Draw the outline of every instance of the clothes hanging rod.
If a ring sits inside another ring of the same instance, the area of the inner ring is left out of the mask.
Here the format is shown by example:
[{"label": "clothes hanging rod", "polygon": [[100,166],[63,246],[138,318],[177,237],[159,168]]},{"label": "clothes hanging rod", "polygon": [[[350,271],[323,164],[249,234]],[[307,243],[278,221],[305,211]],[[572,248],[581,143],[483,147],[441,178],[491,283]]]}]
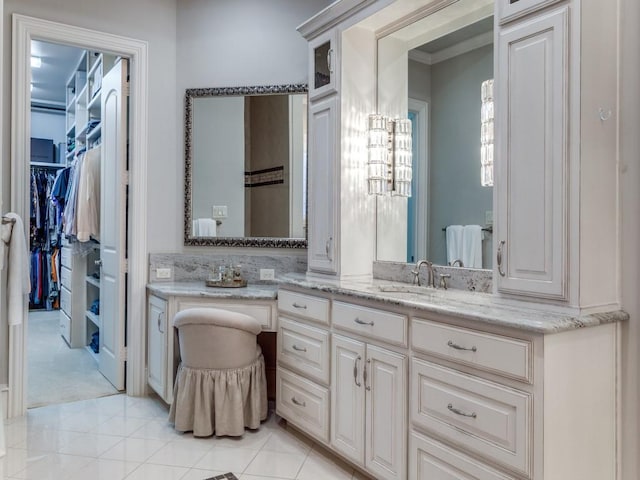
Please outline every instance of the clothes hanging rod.
[{"label": "clothes hanging rod", "polygon": [[[481,230],[489,233],[493,233],[493,228],[492,226],[488,226],[486,227],[482,227]],[[443,227],[442,230],[444,232],[446,232],[447,228],[448,227]]]}]

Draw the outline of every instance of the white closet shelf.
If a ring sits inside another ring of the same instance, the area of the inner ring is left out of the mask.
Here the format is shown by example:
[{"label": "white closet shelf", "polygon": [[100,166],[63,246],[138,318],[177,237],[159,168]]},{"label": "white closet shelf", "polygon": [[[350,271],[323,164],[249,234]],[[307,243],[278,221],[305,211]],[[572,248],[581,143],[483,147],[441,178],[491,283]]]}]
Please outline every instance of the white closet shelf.
[{"label": "white closet shelf", "polygon": [[69,137],[75,137],[75,126],[76,128],[75,121],[68,129],[66,134],[68,138]]},{"label": "white closet shelf", "polygon": [[98,124],[88,133],[86,137],[87,141],[91,141],[100,138],[101,132],[101,124]]},{"label": "white closet shelf", "polygon": [[98,90],[93,97],[88,103],[87,105],[87,109],[92,111],[96,109],[100,109],[100,99],[101,95],[100,94],[100,90]]},{"label": "white closet shelf", "polygon": [[93,285],[94,286],[98,288],[100,288],[100,283],[99,279],[97,279],[91,276],[87,276],[86,279],[87,284]]},{"label": "white closet shelf", "polygon": [[100,316],[95,314],[88,310],[84,313],[86,313],[87,320],[88,319],[95,325],[99,328],[101,328],[101,323]]}]

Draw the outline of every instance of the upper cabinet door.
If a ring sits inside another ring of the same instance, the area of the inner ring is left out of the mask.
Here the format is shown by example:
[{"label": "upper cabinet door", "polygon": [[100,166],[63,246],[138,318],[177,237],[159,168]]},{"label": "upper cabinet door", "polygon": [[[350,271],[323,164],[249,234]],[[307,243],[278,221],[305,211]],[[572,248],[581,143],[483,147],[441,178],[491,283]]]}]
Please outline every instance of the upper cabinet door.
[{"label": "upper cabinet door", "polygon": [[497,4],[498,22],[502,24],[506,23],[560,1],[562,0],[499,0],[495,3]]},{"label": "upper cabinet door", "polygon": [[502,30],[498,40],[497,117],[497,150],[498,154],[496,175],[498,220],[496,232],[497,287],[499,292],[565,301],[568,295],[567,280],[568,174],[568,29],[569,9],[565,6],[525,20]]},{"label": "upper cabinet door", "polygon": [[308,157],[308,213],[309,217],[308,242],[308,267],[309,271],[327,274],[336,274],[338,270],[338,245],[336,241],[337,227],[337,201],[339,197],[337,172],[338,140],[338,99],[336,95],[311,104],[309,122]]},{"label": "upper cabinet door", "polygon": [[338,81],[338,49],[337,34],[335,30],[330,30],[315,38],[309,42],[310,56],[309,93],[309,99],[313,99],[336,92]]}]

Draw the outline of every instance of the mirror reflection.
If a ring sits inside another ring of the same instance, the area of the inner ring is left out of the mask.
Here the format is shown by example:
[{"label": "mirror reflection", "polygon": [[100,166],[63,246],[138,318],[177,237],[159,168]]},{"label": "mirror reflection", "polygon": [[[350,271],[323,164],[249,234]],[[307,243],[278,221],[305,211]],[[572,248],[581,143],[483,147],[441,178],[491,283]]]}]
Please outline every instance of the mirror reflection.
[{"label": "mirror reflection", "polygon": [[185,165],[185,245],[267,246],[306,247],[306,180],[307,104],[306,85],[285,85],[281,86],[204,89],[189,89],[186,94]]},{"label": "mirror reflection", "polygon": [[466,2],[461,1],[383,37],[378,42],[378,110],[387,115],[411,119],[413,126],[413,178],[412,195],[410,199],[382,197],[377,199],[378,213],[377,260],[415,262],[420,259],[428,259],[439,265],[453,264],[470,268],[492,268],[493,187],[481,185],[481,85],[493,77],[493,3],[475,0]]}]

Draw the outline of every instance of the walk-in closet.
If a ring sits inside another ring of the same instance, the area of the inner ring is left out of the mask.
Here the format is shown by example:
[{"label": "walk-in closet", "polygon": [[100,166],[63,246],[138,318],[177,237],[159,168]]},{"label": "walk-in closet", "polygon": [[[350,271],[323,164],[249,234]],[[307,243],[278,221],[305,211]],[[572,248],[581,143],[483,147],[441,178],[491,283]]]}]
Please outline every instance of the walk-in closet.
[{"label": "walk-in closet", "polygon": [[[104,347],[102,304],[103,296],[102,237],[121,236],[117,226],[122,223],[117,209],[106,223],[100,208],[105,178],[113,178],[118,169],[108,167],[109,154],[105,155],[105,123],[117,143],[123,143],[121,132],[126,130],[126,116],[121,114],[127,61],[114,55],[40,41],[31,41],[31,138],[29,239],[31,292],[29,297],[28,364],[27,407],[98,397],[116,393],[125,386],[107,378],[101,351]],[[108,94],[120,104],[110,105],[102,85],[116,83],[116,95]],[[117,278],[121,265],[116,262]],[[116,112],[111,117],[105,111]],[[113,330],[107,326],[107,336]]]}]

